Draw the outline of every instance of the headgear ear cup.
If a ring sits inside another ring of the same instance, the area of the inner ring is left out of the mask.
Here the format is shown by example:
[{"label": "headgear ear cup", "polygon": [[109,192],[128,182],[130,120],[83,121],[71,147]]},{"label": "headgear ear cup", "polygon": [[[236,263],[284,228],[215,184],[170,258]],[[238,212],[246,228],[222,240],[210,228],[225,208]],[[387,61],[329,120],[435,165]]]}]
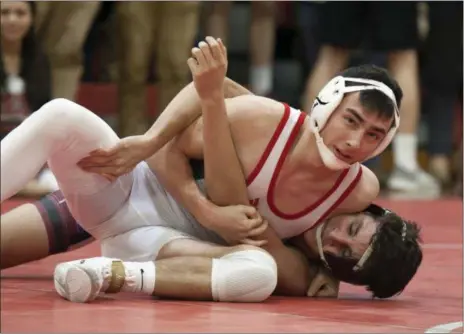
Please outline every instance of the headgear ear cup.
[{"label": "headgear ear cup", "polygon": [[[312,131],[315,135],[318,148],[321,158],[326,166],[331,169],[344,169],[349,167],[349,164],[337,158],[329,148],[324,143],[320,136],[320,132],[324,127],[332,114],[339,105],[346,93],[372,89],[379,90],[391,99],[394,105],[394,124],[383,140],[374,151],[366,160],[370,159],[383,152],[392,140],[399,125],[400,118],[394,93],[389,87],[382,83],[374,80],[355,78],[345,78],[341,76],[337,76],[328,82],[318,95],[312,107],[310,115],[310,126]],[[346,87],[346,81],[358,83],[360,84]]]},{"label": "headgear ear cup", "polygon": [[317,123],[319,130],[323,129],[331,115],[341,102],[344,96],[343,92],[344,82],[344,77],[338,76],[329,81],[323,88],[318,95],[312,107],[311,113],[310,115],[312,120],[313,120]]},{"label": "headgear ear cup", "polygon": [[344,95],[343,91],[344,83],[344,77],[338,76],[329,81],[317,96],[312,108],[310,116],[310,127],[316,138],[316,143],[323,163],[329,168],[335,170],[348,168],[349,164],[337,158],[324,143],[319,131],[323,129],[331,115],[341,102]]}]

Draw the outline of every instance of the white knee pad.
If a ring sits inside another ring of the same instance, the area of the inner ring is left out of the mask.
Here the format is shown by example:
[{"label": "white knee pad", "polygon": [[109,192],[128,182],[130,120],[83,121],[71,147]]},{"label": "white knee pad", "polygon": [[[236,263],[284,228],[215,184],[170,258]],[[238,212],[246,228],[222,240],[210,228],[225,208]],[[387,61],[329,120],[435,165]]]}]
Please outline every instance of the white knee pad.
[{"label": "white knee pad", "polygon": [[212,270],[212,296],[215,301],[228,302],[261,302],[267,299],[273,292],[277,284],[277,265],[273,257],[264,251],[256,250],[244,250],[232,253],[217,259],[213,259]]}]

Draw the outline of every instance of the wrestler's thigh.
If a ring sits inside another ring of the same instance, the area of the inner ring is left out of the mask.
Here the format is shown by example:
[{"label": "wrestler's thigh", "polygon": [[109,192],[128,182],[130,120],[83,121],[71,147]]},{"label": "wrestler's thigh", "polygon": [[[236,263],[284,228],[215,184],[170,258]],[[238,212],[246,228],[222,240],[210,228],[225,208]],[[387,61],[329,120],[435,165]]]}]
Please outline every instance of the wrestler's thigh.
[{"label": "wrestler's thigh", "polygon": [[218,258],[235,251],[257,248],[245,245],[235,246],[224,246],[205,241],[199,240],[188,234],[163,226],[146,226],[137,228],[109,238],[105,238],[101,243],[102,255],[107,257],[118,258],[127,261],[133,261],[138,262],[159,260],[168,258],[189,256],[196,257]]},{"label": "wrestler's thigh", "polygon": [[175,257],[189,257],[187,256],[196,257],[219,258],[231,253],[244,250],[258,249],[266,253],[266,251],[258,247],[247,245],[228,246],[216,244],[215,243],[201,240],[195,238],[184,234],[184,237],[174,238],[165,243],[158,253],[157,260]]},{"label": "wrestler's thigh", "polygon": [[118,258],[124,261],[131,261],[138,262],[153,261],[157,259],[160,249],[170,241],[181,238],[189,238],[189,236],[175,230],[162,226],[143,226],[106,238],[101,241],[101,245],[102,255],[106,257]]},{"label": "wrestler's thigh", "polygon": [[1,269],[12,267],[21,264],[41,259],[49,255],[49,242],[46,228],[40,213],[36,206],[32,204],[25,204],[14,209],[1,216]]}]

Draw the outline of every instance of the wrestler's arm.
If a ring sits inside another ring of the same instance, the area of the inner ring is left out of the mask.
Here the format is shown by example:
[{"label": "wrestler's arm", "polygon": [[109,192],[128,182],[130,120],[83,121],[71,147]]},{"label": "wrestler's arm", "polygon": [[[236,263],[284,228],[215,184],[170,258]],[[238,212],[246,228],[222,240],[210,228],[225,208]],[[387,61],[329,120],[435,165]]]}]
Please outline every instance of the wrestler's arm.
[{"label": "wrestler's arm", "polygon": [[[162,148],[150,158],[146,160],[151,169],[155,172],[159,180],[171,195],[177,200],[196,218],[199,223],[208,228],[221,217],[216,216],[216,205],[208,200],[199,189],[193,177],[192,170],[188,159],[196,159],[203,160],[203,118],[201,117],[194,122],[175,138]],[[252,141],[252,137],[246,134],[253,134],[257,127],[267,127],[268,124],[265,119],[267,111],[262,105],[250,112],[236,108],[230,106],[232,100],[240,99],[244,105],[249,104],[254,105],[264,98],[252,95],[246,95],[231,99],[226,99],[226,109],[235,143],[239,136],[243,146]]]},{"label": "wrestler's arm", "polygon": [[[149,130],[144,135],[148,149],[147,156],[151,156],[178,134],[180,133],[197,119],[201,116],[201,112],[200,99],[196,90],[192,82],[182,89],[174,98],[163,111]],[[224,85],[224,98],[231,98],[242,95],[254,95],[249,90],[229,78],[225,78]]]},{"label": "wrestler's arm", "polygon": [[[224,146],[208,145],[202,141],[208,137],[202,137],[205,132],[201,123],[197,122],[186,130],[183,134],[160,151],[157,160],[153,165],[158,177],[167,190],[199,220],[206,227],[210,228],[210,222],[220,220],[220,216],[212,220],[205,212],[214,212],[214,204],[208,201],[199,190],[192,176],[192,172],[188,163],[189,158],[202,159],[204,151],[211,149],[210,156],[204,159],[205,163],[205,170],[210,170],[206,178],[210,178],[208,185],[208,194],[214,202],[217,194],[222,205],[231,204],[249,204],[243,175],[237,155],[233,146],[229,145],[227,153]],[[279,280],[276,292],[281,294],[303,296],[305,295],[312,275],[309,265],[306,259],[300,252],[286,247],[272,229],[268,228],[262,236],[269,242],[263,248],[273,255],[278,264],[279,272]],[[253,126],[249,120],[251,114],[256,113],[256,99],[244,97],[228,100],[225,104],[231,125],[241,124],[243,131],[251,131]],[[210,127],[211,133],[217,130],[226,131],[223,125],[217,129]],[[231,169],[231,160],[236,159],[235,167]],[[216,133],[219,137],[224,137],[224,134]],[[219,150],[221,154],[218,154],[213,150]],[[220,142],[216,136],[216,143]],[[246,129],[247,124],[251,129]]]},{"label": "wrestler's arm", "polygon": [[[237,204],[248,205],[249,201],[244,174],[234,145],[227,115],[225,100],[219,96],[207,101],[202,101],[203,121],[203,152],[206,188],[211,201],[218,205],[226,205]],[[268,226],[264,233],[258,237],[268,242],[261,247],[269,252],[274,258],[278,265],[278,284],[275,292],[287,295],[305,295],[310,281],[310,269],[307,259],[297,250],[286,247],[272,228]],[[260,105],[256,103],[256,99],[243,97],[233,99],[228,101],[227,107],[234,115],[246,114],[250,115],[260,109]]]}]

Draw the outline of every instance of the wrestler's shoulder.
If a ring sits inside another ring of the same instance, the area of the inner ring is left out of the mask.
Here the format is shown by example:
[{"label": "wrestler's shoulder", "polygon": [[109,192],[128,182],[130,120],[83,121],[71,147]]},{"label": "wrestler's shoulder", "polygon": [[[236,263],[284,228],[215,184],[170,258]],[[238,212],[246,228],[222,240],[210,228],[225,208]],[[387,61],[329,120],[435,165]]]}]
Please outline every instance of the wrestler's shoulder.
[{"label": "wrestler's shoulder", "polygon": [[363,171],[362,175],[361,182],[360,182],[362,190],[365,194],[365,195],[370,197],[375,198],[377,197],[380,190],[380,184],[378,179],[374,172],[372,171],[367,167],[363,165],[361,165],[361,167]]},{"label": "wrestler's shoulder", "polygon": [[235,115],[238,117],[244,117],[248,119],[258,119],[261,121],[265,120],[273,121],[280,120],[284,114],[285,110],[285,104],[270,98],[254,95],[243,95],[230,99],[229,103],[236,105],[236,110]]},{"label": "wrestler's shoulder", "polygon": [[380,185],[377,177],[367,166],[361,165],[362,170],[362,174],[361,178],[357,184],[353,191],[342,206],[343,207],[349,207],[351,210],[360,211],[364,209],[374,201],[378,196],[380,189]]},{"label": "wrestler's shoulder", "polygon": [[378,179],[374,172],[373,172],[367,167],[361,164],[362,172],[362,176],[360,181],[358,184],[357,189],[359,196],[360,200],[367,203],[370,203],[377,198],[380,190],[380,184]]}]

